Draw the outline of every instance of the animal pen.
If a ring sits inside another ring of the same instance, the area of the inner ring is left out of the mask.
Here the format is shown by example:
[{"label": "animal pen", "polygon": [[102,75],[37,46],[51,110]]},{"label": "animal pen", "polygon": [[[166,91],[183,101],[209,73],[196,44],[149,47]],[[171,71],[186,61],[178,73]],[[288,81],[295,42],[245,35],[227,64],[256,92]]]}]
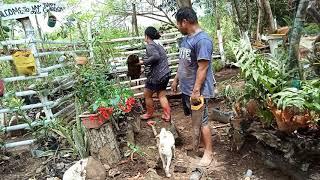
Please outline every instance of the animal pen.
[{"label": "animal pen", "polygon": [[[7,40],[1,42],[1,46],[5,46],[11,50],[18,50],[23,46],[31,50],[36,62],[36,75],[30,76],[20,76],[6,77],[3,79],[6,85],[13,84],[18,81],[44,80],[55,71],[59,70],[63,72],[62,75],[55,76],[51,84],[47,84],[49,89],[38,90],[31,86],[21,91],[15,93],[15,97],[28,97],[34,99],[39,98],[39,101],[24,105],[18,108],[3,107],[0,109],[1,125],[6,133],[26,129],[35,126],[43,125],[55,120],[57,118],[62,118],[71,119],[75,117],[76,110],[74,100],[74,95],[72,88],[75,83],[74,73],[72,71],[74,68],[75,62],[65,60],[67,56],[88,56],[89,61],[95,61],[93,49],[94,40],[91,31],[91,27],[89,23],[87,26],[87,38],[85,42],[80,40],[64,41],[45,41],[36,38],[35,30],[32,26],[29,18],[20,19],[25,30],[25,38],[17,40]],[[117,44],[121,43],[121,46],[113,46],[111,52],[111,58],[105,60],[111,67],[111,73],[115,74],[121,85],[129,86],[134,93],[134,97],[141,97],[143,92],[145,77],[133,80],[127,77],[127,69],[126,60],[129,55],[137,54],[140,58],[145,51],[143,47],[143,36],[139,37],[130,37],[110,40],[101,44],[101,46]],[[169,82],[173,81],[178,65],[178,47],[177,40],[183,36],[178,32],[165,33],[160,40],[167,52],[172,76]],[[28,111],[32,110],[39,111],[41,107],[45,115],[43,119],[33,120],[31,124],[26,123],[20,124],[10,124],[7,114],[15,112],[19,110]],[[36,140],[32,139],[5,142],[4,148],[10,148],[31,144]],[[1,63],[7,63],[14,60],[12,56],[2,56],[0,59]],[[48,67],[43,66],[43,61],[48,62],[48,59],[52,61]],[[43,50],[43,45],[48,45],[51,47],[47,50]],[[214,55],[213,58],[219,58],[219,55]],[[39,81],[45,84],[46,81]],[[170,90],[170,83],[167,89]]]}]

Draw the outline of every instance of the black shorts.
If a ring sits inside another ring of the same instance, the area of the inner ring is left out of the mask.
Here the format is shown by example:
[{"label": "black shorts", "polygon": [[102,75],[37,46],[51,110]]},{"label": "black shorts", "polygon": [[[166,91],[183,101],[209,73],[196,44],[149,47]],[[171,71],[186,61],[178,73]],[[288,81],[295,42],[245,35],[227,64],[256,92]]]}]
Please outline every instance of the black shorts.
[{"label": "black shorts", "polygon": [[154,92],[163,91],[161,90],[166,90],[167,86],[169,82],[170,77],[170,73],[169,73],[166,75],[157,82],[156,83],[149,80],[148,79],[145,85],[145,88],[150,90]]},{"label": "black shorts", "polygon": [[[182,100],[184,113],[186,116],[190,116],[192,112],[191,108],[190,97],[190,96],[183,94],[182,95]],[[208,100],[206,97],[205,101],[205,105],[204,105],[205,107],[202,118],[202,126],[204,126],[208,125]]]}]

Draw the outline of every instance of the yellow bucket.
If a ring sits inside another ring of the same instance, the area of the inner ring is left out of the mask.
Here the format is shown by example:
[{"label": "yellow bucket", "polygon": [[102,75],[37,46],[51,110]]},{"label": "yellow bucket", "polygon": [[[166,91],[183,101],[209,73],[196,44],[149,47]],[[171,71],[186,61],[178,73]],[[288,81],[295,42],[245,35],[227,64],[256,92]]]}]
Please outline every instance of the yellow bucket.
[{"label": "yellow bucket", "polygon": [[35,75],[36,73],[36,66],[35,59],[31,51],[18,51],[12,55],[13,61],[17,71],[19,75]]}]

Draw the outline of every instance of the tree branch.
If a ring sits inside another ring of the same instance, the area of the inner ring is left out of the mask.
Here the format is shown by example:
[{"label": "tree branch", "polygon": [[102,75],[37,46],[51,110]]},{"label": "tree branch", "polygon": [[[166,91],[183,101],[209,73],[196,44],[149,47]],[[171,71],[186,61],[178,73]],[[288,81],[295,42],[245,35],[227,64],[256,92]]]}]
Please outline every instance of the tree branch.
[{"label": "tree branch", "polygon": [[143,15],[141,16],[144,17],[148,18],[162,22],[166,24],[172,25],[172,23],[159,19],[151,16]]},{"label": "tree branch", "polygon": [[151,2],[148,0],[146,0],[148,4],[149,4],[153,7],[157,9],[162,12],[167,19],[170,23],[170,24],[176,28],[179,28],[177,26],[171,19],[165,11],[161,8],[157,6],[152,2]]}]

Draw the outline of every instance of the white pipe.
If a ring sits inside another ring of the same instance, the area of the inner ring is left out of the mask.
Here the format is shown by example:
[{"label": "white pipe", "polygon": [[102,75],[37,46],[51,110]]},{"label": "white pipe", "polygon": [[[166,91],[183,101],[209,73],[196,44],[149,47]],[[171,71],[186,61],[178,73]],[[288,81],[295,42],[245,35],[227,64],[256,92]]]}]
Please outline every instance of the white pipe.
[{"label": "white pipe", "polygon": [[[37,54],[33,54],[35,58],[46,56],[51,55],[62,55],[66,53],[79,52],[89,52],[89,50],[77,50],[73,51],[61,51],[57,52],[57,51],[46,52],[42,52]],[[13,59],[12,56],[2,56],[1,58],[0,56],[0,61],[9,61]]]},{"label": "white pipe", "polygon": [[[29,124],[25,123],[23,124],[21,124],[12,126],[4,127],[5,132],[15,131],[17,130],[30,128]],[[31,125],[32,127],[41,125],[46,124],[52,121],[53,120],[45,120],[43,121],[36,121],[31,123]]]},{"label": "white pipe", "polygon": [[94,61],[93,42],[91,27],[91,22],[90,22],[88,23],[87,24],[87,35],[89,47],[89,60]]},{"label": "white pipe", "polygon": [[[21,110],[26,110],[30,109],[41,108],[45,106],[49,106],[54,104],[54,102],[52,101],[50,101],[46,103],[40,103],[28,105],[25,105],[21,107]],[[17,109],[12,109],[6,108],[4,109],[0,109],[0,113],[8,113],[17,111]]]},{"label": "white pipe", "polygon": [[35,142],[35,139],[30,139],[32,140],[19,141],[19,142],[7,143],[3,146],[6,148],[13,148],[18,146],[29,145]]},{"label": "white pipe", "polygon": [[21,76],[6,78],[2,79],[6,82],[10,82],[17,81],[27,80],[46,77],[48,76],[48,73],[42,73],[37,76]]},{"label": "white pipe", "polygon": [[[141,50],[136,50],[132,51],[120,52],[117,54],[123,55],[127,55],[139,53],[145,52],[145,49]],[[171,46],[168,46],[163,48],[166,50],[167,50],[171,48]]]},{"label": "white pipe", "polygon": [[0,41],[0,44],[3,46],[13,45],[17,45],[33,43],[51,44],[60,44],[69,45],[69,44],[71,45],[84,44],[84,42],[79,42],[63,41],[50,41],[34,40],[26,38],[22,39],[16,40],[12,40]]},{"label": "white pipe", "polygon": [[[108,43],[121,42],[133,40],[142,40],[146,37],[142,36],[138,36],[140,37],[131,37],[123,38],[113,39],[109,41],[105,42]],[[163,34],[162,37],[177,35],[179,35],[182,33],[178,32],[175,32],[171,33]]]},{"label": "white pipe", "polygon": [[28,44],[32,42],[32,40],[30,39],[21,39],[19,40],[13,40],[1,41],[0,43],[2,46],[15,45],[24,44]]},{"label": "white pipe", "polygon": [[221,60],[224,65],[226,63],[225,52],[224,54],[223,39],[222,32],[221,30],[217,30],[218,41],[219,49],[221,57]]},{"label": "white pipe", "polygon": [[33,90],[28,90],[26,91],[17,92],[14,94],[18,97],[26,96],[31,95],[37,94],[37,92]]}]

